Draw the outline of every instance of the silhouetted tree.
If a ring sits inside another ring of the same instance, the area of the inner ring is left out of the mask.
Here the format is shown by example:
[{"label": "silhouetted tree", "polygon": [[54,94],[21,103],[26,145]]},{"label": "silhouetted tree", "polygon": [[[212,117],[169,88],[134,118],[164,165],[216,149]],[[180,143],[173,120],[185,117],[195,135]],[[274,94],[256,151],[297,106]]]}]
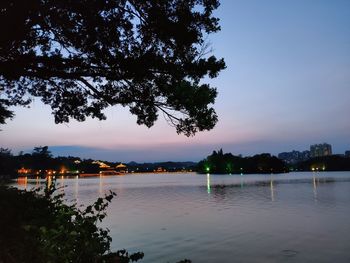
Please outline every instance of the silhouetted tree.
[{"label": "silhouetted tree", "polygon": [[15,105],[28,105],[33,97],[39,97],[52,108],[56,123],[68,122],[70,117],[83,122],[87,116],[100,119],[106,118],[102,111],[110,105],[120,105],[129,107],[131,113],[137,116],[137,123],[152,127],[160,111],[180,134],[192,135],[198,131],[212,129],[217,121],[217,115],[211,106],[217,95],[216,89],[199,81],[207,76],[214,79],[225,66],[224,60],[208,55],[208,45],[205,40],[207,35],[220,29],[217,18],[213,17],[212,13],[219,5],[218,0],[144,0],[140,1],[128,0],[25,0],[1,0],[0,6],[0,90],[2,97],[0,101],[0,123],[4,123],[5,119],[11,117],[8,107]]},{"label": "silhouetted tree", "polygon": [[0,156],[12,156],[11,150],[7,148],[2,148],[1,146],[0,151]]},{"label": "silhouetted tree", "polygon": [[13,156],[10,149],[6,148],[0,148],[0,177],[5,175],[6,176],[13,176],[14,172],[14,166],[15,164]]},{"label": "silhouetted tree", "polygon": [[31,168],[39,170],[40,169],[52,169],[54,165],[54,160],[53,160],[51,152],[48,150],[48,146],[42,146],[44,147],[39,146],[41,147],[35,147],[32,153],[31,159]]},{"label": "silhouetted tree", "polygon": [[[7,100],[0,99],[0,124],[4,124],[6,123],[5,120],[14,116],[13,112],[12,112],[6,108],[12,104]],[[1,92],[1,88],[0,86],[0,90]]]},{"label": "silhouetted tree", "polygon": [[32,154],[34,156],[40,156],[46,158],[51,158],[52,156],[51,152],[48,150],[48,146],[40,146],[38,147],[34,147]]}]

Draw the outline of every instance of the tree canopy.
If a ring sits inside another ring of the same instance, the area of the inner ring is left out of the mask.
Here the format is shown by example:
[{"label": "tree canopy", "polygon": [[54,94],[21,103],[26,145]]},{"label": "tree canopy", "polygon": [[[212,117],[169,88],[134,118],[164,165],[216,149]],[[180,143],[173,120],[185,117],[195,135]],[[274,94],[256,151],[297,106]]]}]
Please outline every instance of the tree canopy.
[{"label": "tree canopy", "polygon": [[213,16],[213,12],[219,5],[218,0],[59,0],[1,0],[0,8],[0,123],[13,116],[8,107],[19,105],[29,105],[33,97],[40,97],[43,102],[51,106],[56,123],[68,122],[72,118],[83,122],[88,116],[102,120],[106,118],[103,111],[107,106],[120,105],[129,108],[131,113],[137,116],[137,123],[151,127],[157,119],[160,112],[179,132],[189,136],[199,131],[212,129],[217,121],[217,116],[212,106],[217,95],[216,88],[202,81],[205,77],[214,78],[225,66],[224,60],[217,58],[209,53],[207,38],[208,34],[219,31],[218,18]]},{"label": "tree canopy", "polygon": [[283,161],[274,156],[271,156],[271,154],[267,153],[258,154],[250,157],[235,156],[230,153],[223,153],[222,148],[217,152],[215,151],[205,159],[199,162],[197,166],[197,171],[200,173],[228,174],[249,174],[254,173],[258,174],[263,173],[281,173],[288,172],[288,169]]}]

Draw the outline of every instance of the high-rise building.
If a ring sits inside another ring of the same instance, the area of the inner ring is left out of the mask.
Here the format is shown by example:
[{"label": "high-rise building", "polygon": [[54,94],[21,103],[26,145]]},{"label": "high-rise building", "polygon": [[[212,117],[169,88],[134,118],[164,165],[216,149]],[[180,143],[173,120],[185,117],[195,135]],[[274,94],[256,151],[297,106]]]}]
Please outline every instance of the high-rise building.
[{"label": "high-rise building", "polygon": [[323,144],[319,144],[311,145],[310,148],[310,157],[312,158],[316,157],[327,156],[332,155],[332,148],[330,144],[324,143]]},{"label": "high-rise building", "polygon": [[350,149],[349,151],[345,151],[345,155],[346,157],[350,157]]},{"label": "high-rise building", "polygon": [[286,162],[291,164],[307,160],[310,158],[310,152],[308,151],[304,151],[302,152],[293,150],[292,152],[283,152],[278,154],[278,158]]}]

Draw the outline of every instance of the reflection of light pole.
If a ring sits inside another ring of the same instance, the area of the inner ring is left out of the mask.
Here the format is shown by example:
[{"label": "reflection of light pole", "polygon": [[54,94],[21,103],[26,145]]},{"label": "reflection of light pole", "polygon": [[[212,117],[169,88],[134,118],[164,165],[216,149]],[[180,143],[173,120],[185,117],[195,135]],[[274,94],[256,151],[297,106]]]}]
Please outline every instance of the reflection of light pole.
[{"label": "reflection of light pole", "polygon": [[65,190],[64,187],[65,189],[64,184],[64,177],[62,174],[60,182],[61,193],[62,191],[63,195]]},{"label": "reflection of light pole", "polygon": [[78,201],[78,191],[79,187],[78,189],[79,183],[79,178],[80,177],[76,176],[75,189],[75,198],[77,203]]},{"label": "reflection of light pole", "polygon": [[50,187],[52,183],[52,179],[51,176],[47,176],[47,187],[49,188]]},{"label": "reflection of light pole", "polygon": [[243,168],[240,168],[241,173],[240,174],[241,178],[240,179],[240,186],[242,189],[244,185],[243,176],[242,178],[243,174]]},{"label": "reflection of light pole", "polygon": [[270,182],[271,197],[271,201],[274,202],[275,201],[274,196],[274,188],[272,176]]},{"label": "reflection of light pole", "polygon": [[314,201],[317,202],[317,190],[316,177],[314,173],[313,176],[313,187]]},{"label": "reflection of light pole", "polygon": [[26,175],[24,178],[24,188],[26,191],[27,187],[27,181],[28,179]]},{"label": "reflection of light pole", "polygon": [[102,196],[103,183],[103,179],[101,178],[104,177],[100,175],[99,178],[100,179],[99,182],[99,195]]},{"label": "reflection of light pole", "polygon": [[211,174],[207,173],[207,191],[209,195],[211,191],[210,184],[210,175]]}]

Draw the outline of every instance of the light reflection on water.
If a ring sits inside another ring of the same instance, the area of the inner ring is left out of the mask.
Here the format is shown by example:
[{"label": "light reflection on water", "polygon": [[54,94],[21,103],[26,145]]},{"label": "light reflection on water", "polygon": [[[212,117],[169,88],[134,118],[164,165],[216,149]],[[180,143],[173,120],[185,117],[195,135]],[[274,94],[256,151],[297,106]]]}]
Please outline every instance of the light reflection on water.
[{"label": "light reflection on water", "polygon": [[[88,204],[112,190],[118,194],[108,209],[108,216],[102,225],[111,229],[112,243],[112,250],[124,248],[132,252],[141,251],[145,252],[145,259],[141,262],[174,262],[188,257],[195,262],[350,262],[350,172],[324,173],[294,173],[278,175],[217,175],[177,174],[155,174],[133,175],[80,179],[59,179],[58,184],[65,185],[66,198],[70,200],[74,199],[80,204]],[[27,190],[30,182],[25,182]]]}]

